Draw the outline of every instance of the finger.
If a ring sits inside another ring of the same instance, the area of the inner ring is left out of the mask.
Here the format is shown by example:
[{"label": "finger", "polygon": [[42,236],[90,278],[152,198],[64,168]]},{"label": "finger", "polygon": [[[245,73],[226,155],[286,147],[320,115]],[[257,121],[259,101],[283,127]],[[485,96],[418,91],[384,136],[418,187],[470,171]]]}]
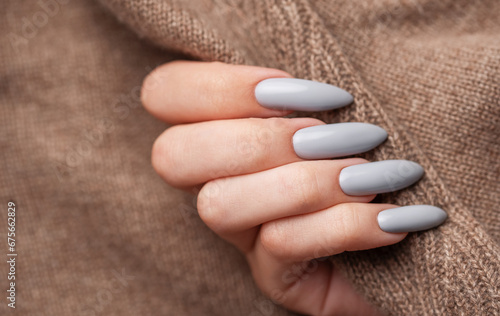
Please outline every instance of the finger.
[{"label": "finger", "polygon": [[324,124],[320,120],[309,118],[296,118],[292,119],[280,118],[271,118],[269,119],[244,119],[204,122],[195,124],[179,125],[167,129],[156,141],[153,147],[152,158],[152,164],[156,171],[170,184],[177,187],[187,187],[203,183],[213,179],[256,172],[301,160],[295,153],[292,143],[292,136],[299,129],[310,126]]},{"label": "finger", "polygon": [[377,215],[383,210],[396,207],[394,205],[355,203],[343,203],[322,211],[280,219],[262,225],[253,250],[247,254],[254,277],[260,288],[269,295],[276,295],[276,290],[280,291],[284,306],[306,314],[349,315],[370,315],[376,313],[353,289],[346,280],[342,278],[327,260],[328,256],[334,255],[345,251],[368,249],[396,243],[405,238],[406,233],[388,233],[381,230],[377,223]]},{"label": "finger", "polygon": [[407,233],[389,233],[382,230],[378,225],[377,216],[381,211],[392,208],[397,206],[386,204],[352,203],[343,203],[318,212],[284,218],[263,224],[260,230],[255,251],[274,257],[284,262],[294,262],[302,260],[334,255],[347,251],[370,249],[396,243],[404,239]]},{"label": "finger", "polygon": [[182,123],[235,118],[256,117],[260,118],[285,115],[291,112],[265,108],[258,104],[254,94],[255,87],[260,81],[270,78],[291,78],[289,74],[283,71],[275,69],[240,65],[232,65],[216,62],[176,61],[160,66],[147,76],[143,84],[141,95],[142,101],[146,109],[161,120],[172,123]]},{"label": "finger", "polygon": [[348,196],[342,190],[339,183],[339,174],[344,167],[366,163],[365,159],[358,158],[351,159],[314,161],[302,161],[289,164],[257,173],[223,178],[208,182],[198,194],[198,211],[204,222],[218,234],[225,237],[261,224],[281,218],[313,212],[338,204],[348,202],[368,202],[375,198],[374,194],[363,196]]},{"label": "finger", "polygon": [[355,316],[359,315],[370,316],[380,316],[381,314],[375,307],[370,304],[356,291],[352,285],[342,274],[339,270],[335,268],[327,258],[301,262],[289,265],[285,265],[274,258],[260,262],[252,256],[248,256],[249,261],[255,281],[264,293],[278,304],[296,312],[309,315],[330,315]]}]

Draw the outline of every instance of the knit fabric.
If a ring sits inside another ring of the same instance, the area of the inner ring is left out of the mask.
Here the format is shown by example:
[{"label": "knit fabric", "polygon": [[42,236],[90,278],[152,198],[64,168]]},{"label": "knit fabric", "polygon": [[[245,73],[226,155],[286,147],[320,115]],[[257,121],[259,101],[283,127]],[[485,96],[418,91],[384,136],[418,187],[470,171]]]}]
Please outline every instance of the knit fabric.
[{"label": "knit fabric", "polygon": [[[20,315],[286,315],[292,314],[262,295],[254,284],[244,257],[208,229],[197,216],[195,196],[169,187],[155,174],[150,163],[150,151],[154,140],[167,126],[151,117],[140,105],[140,88],[143,77],[158,65],[176,59],[214,60],[279,68],[295,76],[334,84],[354,94],[355,103],[341,110],[312,114],[327,122],[361,121],[379,125],[388,131],[388,141],[363,157],[373,160],[408,159],[421,163],[427,174],[413,187],[396,193],[379,195],[377,201],[402,205],[433,204],[448,211],[449,220],[437,229],[411,234],[398,245],[367,251],[345,253],[331,258],[366,298],[390,315],[500,315],[500,141],[500,1],[490,0],[369,0],[270,0],[254,1],[232,0],[50,0],[30,1],[8,0],[3,6],[0,22],[0,105],[1,191],[0,234],[7,239],[7,201],[16,203],[16,313]],[[7,290],[8,263],[0,264],[1,285]],[[10,311],[5,298],[0,306],[0,314]],[[5,241],[0,249],[7,254]]]}]

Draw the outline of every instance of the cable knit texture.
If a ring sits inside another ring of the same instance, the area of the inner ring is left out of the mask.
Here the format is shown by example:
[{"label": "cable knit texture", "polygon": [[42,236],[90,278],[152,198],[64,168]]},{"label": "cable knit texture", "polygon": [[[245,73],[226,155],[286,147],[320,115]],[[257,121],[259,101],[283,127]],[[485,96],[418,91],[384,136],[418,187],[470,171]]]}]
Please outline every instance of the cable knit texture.
[{"label": "cable knit texture", "polygon": [[[376,124],[388,130],[389,141],[364,157],[374,160],[403,159],[418,161],[426,170],[424,178],[417,184],[401,192],[381,195],[377,201],[403,205],[432,204],[447,210],[450,219],[438,229],[412,234],[398,245],[367,251],[346,253],[330,258],[366,297],[389,315],[500,315],[500,46],[500,1],[432,0],[270,0],[254,1],[232,0],[56,0],[24,1],[8,0],[0,16],[0,51],[1,153],[0,197],[5,208],[0,217],[5,224],[8,200],[17,204],[17,315],[287,315],[288,311],[264,297],[255,286],[243,257],[230,245],[218,238],[197,218],[195,197],[165,185],[150,166],[150,150],[154,140],[167,126],[148,115],[140,104],[140,86],[144,76],[158,65],[174,59],[191,59],[275,67],[299,77],[334,84],[354,94],[355,104],[340,110],[314,114],[327,122],[361,121]],[[0,274],[6,279],[8,264],[0,264]],[[3,315],[8,309],[5,298],[0,310]],[[7,226],[2,224],[1,233],[5,237]]]}]

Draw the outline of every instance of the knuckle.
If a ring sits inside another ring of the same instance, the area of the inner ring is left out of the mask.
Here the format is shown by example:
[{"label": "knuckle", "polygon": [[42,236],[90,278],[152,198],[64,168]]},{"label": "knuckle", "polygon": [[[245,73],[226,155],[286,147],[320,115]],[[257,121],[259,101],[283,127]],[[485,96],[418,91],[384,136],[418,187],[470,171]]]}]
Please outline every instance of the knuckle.
[{"label": "knuckle", "polygon": [[294,170],[285,176],[282,181],[285,182],[282,187],[285,188],[285,191],[290,200],[293,201],[298,211],[306,211],[312,207],[315,203],[321,199],[321,192],[318,180],[317,170],[307,163],[298,163],[294,166]]},{"label": "knuckle", "polygon": [[[160,92],[164,92],[169,86],[169,81],[175,80],[172,75],[176,68],[182,67],[182,63],[186,63],[183,61],[173,61],[159,66],[154,69],[147,75],[143,81],[141,88],[141,101],[144,106],[149,112],[154,113],[158,111],[158,102],[153,96],[158,96]],[[170,103],[169,93],[160,93],[166,104]]]},{"label": "knuckle", "polygon": [[167,65],[163,65],[154,69],[147,75],[143,81],[141,88],[141,101],[145,108],[150,111],[153,110],[153,101],[152,96],[156,90],[161,88],[164,83],[165,73],[165,69],[168,69]]},{"label": "knuckle", "polygon": [[352,249],[351,245],[356,244],[359,237],[361,233],[360,215],[354,203],[344,203],[338,212],[335,213],[337,218],[333,221],[336,223],[337,238],[338,244],[342,251],[356,250]]},{"label": "knuckle", "polygon": [[289,241],[284,225],[281,223],[274,221],[262,225],[259,238],[263,248],[267,253],[276,258],[282,260],[288,260],[292,255],[288,246]]},{"label": "knuckle", "polygon": [[215,231],[219,233],[226,232],[228,229],[226,224],[227,222],[227,218],[224,211],[223,200],[221,193],[220,186],[217,179],[212,181],[208,182],[203,186],[198,195],[197,202],[197,207],[199,215],[203,222],[209,227]]},{"label": "knuckle", "polygon": [[229,90],[230,92],[233,81],[229,73],[221,69],[225,64],[218,62],[211,62],[210,67],[214,70],[206,73],[199,77],[199,87],[202,91],[203,95],[207,96],[206,101],[207,105],[213,113],[219,114],[222,112],[227,110],[228,100],[228,96],[232,94],[228,93]]},{"label": "knuckle", "polygon": [[166,168],[165,165],[167,163],[165,158],[166,154],[165,153],[164,142],[162,138],[162,135],[155,140],[155,141],[152,148],[151,157],[151,161],[152,165],[156,172],[164,177],[164,170],[168,170],[170,168]]},{"label": "knuckle", "polygon": [[150,96],[149,89],[147,88],[149,85],[149,74],[143,81],[141,88],[140,95],[140,99],[143,106],[147,109],[149,109],[149,100]]},{"label": "knuckle", "polygon": [[265,165],[269,164],[269,161],[276,160],[276,157],[271,155],[277,152],[277,148],[283,148],[283,139],[287,139],[287,135],[285,135],[290,128],[284,128],[284,125],[287,125],[286,119],[280,118],[268,118],[264,119],[260,118],[250,118],[246,120],[246,128],[242,129],[239,135],[236,136],[238,140],[237,145],[237,152],[243,163],[251,163],[257,165]]},{"label": "knuckle", "polygon": [[165,181],[171,185],[176,186],[180,184],[180,180],[179,167],[176,161],[175,156],[176,149],[172,135],[174,127],[168,129],[161,135],[156,139],[152,147],[151,160],[152,165],[155,170]]},{"label": "knuckle", "polygon": [[266,129],[269,134],[277,135],[278,134],[286,134],[288,137],[288,134],[292,133],[293,129],[291,125],[291,121],[289,119],[280,117],[273,117],[265,119],[267,124]]},{"label": "knuckle", "polygon": [[[148,108],[149,110],[150,91],[152,88],[152,73],[149,73],[144,79],[142,83],[140,96],[141,100],[141,102],[144,106],[147,110]],[[152,71],[156,71],[156,69]]]},{"label": "knuckle", "polygon": [[151,101],[150,103],[151,95],[150,90],[149,90],[145,88],[146,84],[146,81],[144,81],[141,87],[140,97],[140,101],[143,106],[147,111],[151,113],[151,106],[150,108]]},{"label": "knuckle", "polygon": [[250,124],[249,128],[243,129],[241,135],[238,136],[238,156],[244,158],[248,162],[252,162],[256,164],[264,163],[268,160],[270,151],[269,145],[272,141],[273,136],[268,133],[261,119],[248,119]]}]

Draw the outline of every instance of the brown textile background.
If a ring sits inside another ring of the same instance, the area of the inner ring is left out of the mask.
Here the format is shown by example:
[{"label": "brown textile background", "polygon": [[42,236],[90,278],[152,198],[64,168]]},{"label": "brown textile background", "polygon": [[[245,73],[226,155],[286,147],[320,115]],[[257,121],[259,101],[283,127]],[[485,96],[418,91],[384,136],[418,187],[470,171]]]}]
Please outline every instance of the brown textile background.
[{"label": "brown textile background", "polygon": [[[427,175],[416,185],[399,193],[383,195],[380,200],[401,204],[434,204],[448,211],[450,219],[438,229],[412,235],[398,245],[370,251],[344,254],[333,258],[366,297],[391,315],[500,315],[500,307],[500,74],[500,1],[455,0],[284,1],[203,0],[103,0],[99,3],[81,0],[58,0],[24,1],[8,0],[2,7],[0,23],[0,105],[1,190],[0,233],[5,237],[7,201],[14,200],[17,206],[17,309],[9,310],[6,299],[1,300],[0,313],[12,312],[22,315],[276,315],[290,314],[263,297],[254,285],[243,257],[204,226],[197,216],[194,197],[163,184],[150,165],[150,149],[155,137],[167,127],[149,116],[140,105],[139,90],[143,77],[157,65],[179,57],[252,64],[280,68],[298,77],[337,84],[355,95],[355,104],[340,111],[316,115],[327,121],[362,121],[380,125],[389,132],[389,140],[366,157],[376,160],[399,158],[415,160],[424,166]],[[5,292],[8,267],[6,263],[0,264],[0,283]],[[5,242],[0,245],[1,254],[7,252]]]}]

